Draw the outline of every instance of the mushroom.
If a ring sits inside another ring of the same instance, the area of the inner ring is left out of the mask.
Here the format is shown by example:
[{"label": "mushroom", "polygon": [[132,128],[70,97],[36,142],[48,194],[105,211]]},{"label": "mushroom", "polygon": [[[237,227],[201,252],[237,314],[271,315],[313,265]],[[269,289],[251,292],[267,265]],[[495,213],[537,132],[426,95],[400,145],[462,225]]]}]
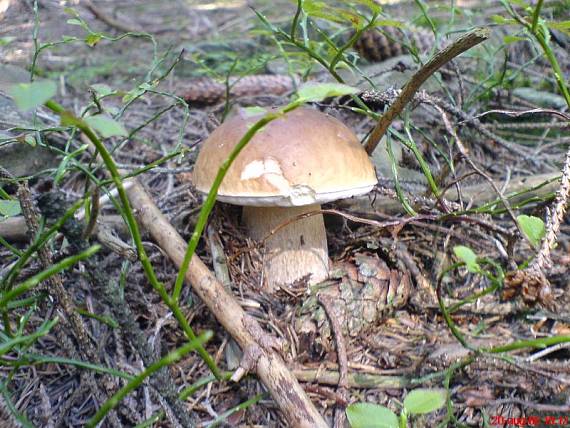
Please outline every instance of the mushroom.
[{"label": "mushroom", "polygon": [[[320,204],[369,192],[377,182],[374,167],[354,133],[337,119],[313,109],[303,107],[292,111],[266,125],[250,141],[233,162],[218,190],[217,200],[243,206],[242,220],[250,236],[257,241],[266,238],[277,226],[284,226],[267,239],[263,264],[264,286],[269,292],[280,286],[286,286],[306,277],[311,285],[328,278],[329,264],[326,233],[322,214],[294,219],[303,214],[320,209]],[[194,168],[193,181],[199,192],[208,193],[219,168],[252,124],[262,117],[240,110],[214,131],[203,143]]]}]

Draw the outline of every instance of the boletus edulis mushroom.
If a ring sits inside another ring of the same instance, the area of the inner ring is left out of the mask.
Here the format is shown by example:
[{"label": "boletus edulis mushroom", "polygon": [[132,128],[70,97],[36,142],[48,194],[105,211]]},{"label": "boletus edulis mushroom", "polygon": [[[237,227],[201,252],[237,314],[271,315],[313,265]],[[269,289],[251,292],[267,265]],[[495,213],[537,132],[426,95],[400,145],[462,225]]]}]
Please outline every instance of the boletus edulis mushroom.
[{"label": "boletus edulis mushroom", "polygon": [[[297,219],[299,215],[320,209],[320,204],[369,192],[377,182],[374,168],[365,151],[353,132],[337,119],[313,109],[304,107],[292,111],[273,121],[257,132],[231,165],[219,189],[217,199],[227,203],[243,206],[243,222],[253,240],[261,240],[280,225],[286,224],[266,240],[263,271],[265,289],[270,292],[279,286],[286,286],[306,277],[310,285],[320,282],[328,277],[329,265],[326,234],[322,213]],[[203,143],[194,168],[193,179],[196,188],[203,193],[209,192],[219,168],[252,124],[259,120],[261,115],[252,115],[242,110],[237,112],[213,132]]]}]

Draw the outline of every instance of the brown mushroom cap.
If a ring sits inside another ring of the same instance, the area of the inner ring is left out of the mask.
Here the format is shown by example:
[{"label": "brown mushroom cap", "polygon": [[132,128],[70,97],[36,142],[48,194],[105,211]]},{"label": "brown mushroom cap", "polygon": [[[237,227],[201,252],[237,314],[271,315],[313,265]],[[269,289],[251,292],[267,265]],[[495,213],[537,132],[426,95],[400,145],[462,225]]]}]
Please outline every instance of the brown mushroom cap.
[{"label": "brown mushroom cap", "polygon": [[[323,203],[369,192],[377,182],[374,168],[362,146],[352,131],[335,118],[310,108],[298,108],[271,122],[255,135],[231,165],[219,189],[217,200],[238,205],[257,206],[298,206]],[[252,124],[259,120],[262,115],[249,115],[242,110],[219,126],[202,145],[194,170],[193,179],[197,189],[205,194],[209,191],[219,168]]]}]

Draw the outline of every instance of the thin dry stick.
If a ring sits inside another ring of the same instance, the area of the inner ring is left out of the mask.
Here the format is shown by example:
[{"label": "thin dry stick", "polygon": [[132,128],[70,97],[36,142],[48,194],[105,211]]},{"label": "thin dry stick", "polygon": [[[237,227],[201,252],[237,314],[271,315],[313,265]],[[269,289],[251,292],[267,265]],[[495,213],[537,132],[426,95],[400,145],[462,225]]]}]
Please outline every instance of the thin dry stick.
[{"label": "thin dry stick", "polygon": [[[556,110],[551,109],[539,108],[534,109],[521,111],[512,110],[496,109],[489,110],[477,115],[473,116],[472,120],[479,119],[487,115],[492,114],[502,114],[511,117],[517,118],[525,115],[536,114],[548,114],[560,117],[566,121],[570,121],[570,115]],[[568,125],[568,123],[565,124]]]},{"label": "thin dry stick", "polygon": [[92,1],[86,0],[83,2],[85,6],[95,17],[109,26],[123,32],[128,33],[136,33],[141,31],[122,23],[108,15],[100,9],[94,5]]},{"label": "thin dry stick", "polygon": [[[266,333],[255,319],[246,314],[234,298],[230,295],[198,256],[193,255],[185,278],[192,286],[194,291],[208,307],[222,325],[238,343],[244,352],[243,364],[246,370],[255,370],[259,378],[267,388],[288,422],[292,427],[307,428],[324,428],[328,425],[318,412],[296,379],[287,368],[282,358],[274,348],[274,338]],[[179,268],[183,260],[187,244],[159,210],[140,184],[133,179],[133,185],[127,192],[130,201],[137,213],[142,226],[148,230],[158,244]]]},{"label": "thin dry stick", "polygon": [[[99,217],[95,225],[94,230],[98,241],[105,247],[121,256],[133,261],[137,259],[136,251],[131,246],[115,235],[114,231],[118,231],[125,235],[129,233],[121,216],[113,215],[109,216]],[[22,215],[17,217],[11,217],[4,220],[0,221],[0,236],[9,242],[21,242],[27,240],[28,236],[28,227]],[[80,215],[75,218],[79,219]]]},{"label": "thin dry stick", "polygon": [[[389,376],[374,374],[359,372],[354,372],[347,375],[347,383],[350,388],[383,390],[405,388],[410,385],[410,379],[404,376]],[[296,378],[303,382],[318,383],[316,384],[335,386],[339,384],[340,373],[337,371],[324,369],[297,369],[293,371]]]},{"label": "thin dry stick", "polygon": [[264,245],[266,241],[288,225],[294,222],[313,216],[321,214],[337,215],[344,218],[357,223],[370,225],[379,228],[385,228],[404,225],[411,221],[426,220],[436,220],[438,216],[429,214],[425,215],[422,214],[409,218],[402,219],[400,218],[393,220],[382,222],[360,217],[337,210],[333,209],[320,209],[303,213],[293,217],[283,222],[268,232],[260,241],[260,245]]},{"label": "thin dry stick", "polygon": [[547,404],[542,404],[528,401],[517,398],[508,398],[504,399],[500,399],[491,401],[487,404],[494,406],[497,406],[507,404],[514,404],[519,405],[527,409],[532,409],[538,411],[552,413],[566,413],[570,412],[570,406],[565,404],[561,405]]},{"label": "thin dry stick", "polygon": [[[318,298],[319,302],[326,312],[329,322],[335,338],[339,368],[338,394],[345,403],[347,401],[348,375],[348,363],[347,359],[346,346],[341,326],[333,308],[333,304],[328,296],[319,293]],[[343,408],[336,407],[334,418],[334,428],[340,428],[344,427],[346,420],[346,416]]]},{"label": "thin dry stick", "polygon": [[489,140],[514,153],[526,159],[529,155],[528,150],[493,133],[487,128],[476,118],[471,117],[467,114],[444,100],[429,94],[422,90],[418,95],[419,101],[434,106],[439,106],[449,113],[458,118],[467,125],[475,129]]},{"label": "thin dry stick", "polygon": [[472,47],[488,39],[490,32],[488,28],[477,28],[465,34],[450,45],[437,53],[422,67],[418,70],[406,84],[398,97],[390,107],[386,113],[381,116],[366,143],[365,148],[368,154],[372,154],[395,117],[402,112],[404,108],[413,97],[423,83],[436,71],[451,60]]},{"label": "thin dry stick", "polygon": [[443,120],[445,128],[454,139],[462,157],[471,167],[476,173],[484,178],[490,184],[493,189],[516,226],[523,237],[532,245],[532,243],[528,237],[524,234],[513,210],[501,191],[491,177],[475,164],[468,155],[465,147],[452,125],[445,111],[439,106],[435,105],[434,107],[438,110]]},{"label": "thin dry stick", "polygon": [[[413,102],[422,103],[434,106],[438,105],[446,111],[462,121],[468,126],[473,128],[493,142],[508,150],[525,158],[529,156],[528,150],[515,143],[511,142],[492,132],[477,119],[471,117],[460,109],[447,102],[424,91],[419,91],[412,99]],[[385,104],[392,104],[397,97],[401,96],[402,90],[389,89],[385,91],[377,91],[371,90],[363,92],[360,96],[364,102],[384,105]]]}]

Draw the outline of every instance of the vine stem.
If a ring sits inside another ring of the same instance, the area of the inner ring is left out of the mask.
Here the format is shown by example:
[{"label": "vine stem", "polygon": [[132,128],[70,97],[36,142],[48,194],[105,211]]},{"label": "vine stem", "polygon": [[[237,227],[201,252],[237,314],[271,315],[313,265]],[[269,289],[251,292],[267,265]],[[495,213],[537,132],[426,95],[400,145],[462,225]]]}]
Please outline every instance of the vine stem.
[{"label": "vine stem", "polygon": [[[119,171],[111,155],[103,143],[85,121],[76,117],[71,113],[65,110],[63,106],[52,100],[45,102],[45,106],[60,116],[63,123],[75,126],[82,131],[93,144],[105,164],[113,182],[117,189],[118,194],[122,204],[124,217],[127,223],[137,250],[137,254],[148,280],[154,289],[169,308],[190,340],[195,340],[197,337],[185,317],[177,301],[171,298],[162,283],[160,283],[156,275],[144,248],[139,228],[130,205],[124,185]],[[215,376],[220,379],[222,375],[214,360],[200,343],[196,349],[200,356]]]}]

